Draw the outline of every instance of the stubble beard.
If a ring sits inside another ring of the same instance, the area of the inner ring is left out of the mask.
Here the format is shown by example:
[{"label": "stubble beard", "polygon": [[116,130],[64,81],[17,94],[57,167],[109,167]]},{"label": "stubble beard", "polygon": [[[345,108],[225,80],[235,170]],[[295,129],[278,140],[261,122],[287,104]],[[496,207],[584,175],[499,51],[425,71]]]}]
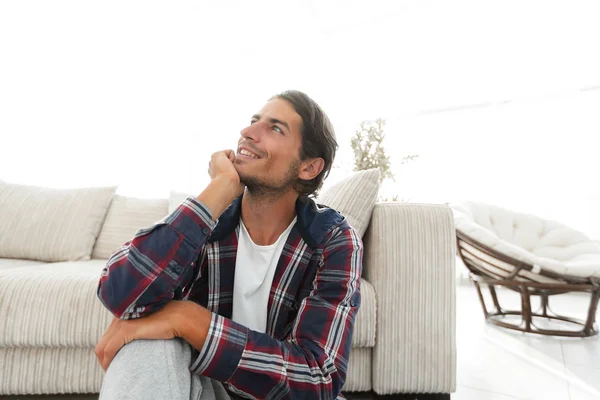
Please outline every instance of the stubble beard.
[{"label": "stubble beard", "polygon": [[240,174],[240,182],[244,184],[249,194],[256,199],[260,198],[265,199],[274,199],[279,197],[288,192],[293,186],[298,179],[298,175],[300,167],[300,162],[296,160],[291,164],[283,181],[277,181],[266,179],[262,179],[255,175],[244,175]]}]

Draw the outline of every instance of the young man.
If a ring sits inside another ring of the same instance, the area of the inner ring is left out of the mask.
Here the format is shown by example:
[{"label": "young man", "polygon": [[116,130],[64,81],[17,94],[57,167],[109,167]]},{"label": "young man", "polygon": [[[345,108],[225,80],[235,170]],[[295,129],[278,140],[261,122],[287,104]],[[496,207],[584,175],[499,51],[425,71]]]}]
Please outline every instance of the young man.
[{"label": "young man", "polygon": [[171,214],[150,228],[139,230],[133,239],[114,252],[103,271],[98,290],[99,299],[116,317],[97,345],[96,354],[106,373],[100,399],[213,399],[246,398],[269,399],[334,399],[340,395],[346,376],[355,317],[360,305],[359,289],[363,251],[360,237],[341,215],[331,209],[317,206],[308,196],[320,188],[332,165],[337,145],[331,124],[319,106],[303,92],[289,91],[273,97],[253,118],[249,126],[242,130],[236,154],[231,150],[214,153],[209,164],[210,183],[198,197],[189,197]]}]

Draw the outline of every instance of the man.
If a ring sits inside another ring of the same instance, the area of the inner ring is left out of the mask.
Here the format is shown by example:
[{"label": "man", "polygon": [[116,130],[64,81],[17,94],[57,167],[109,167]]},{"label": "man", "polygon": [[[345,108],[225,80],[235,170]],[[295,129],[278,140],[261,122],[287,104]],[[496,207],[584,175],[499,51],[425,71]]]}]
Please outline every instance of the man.
[{"label": "man", "polygon": [[316,205],[309,196],[317,191],[330,171],[337,145],[331,124],[319,106],[303,92],[289,91],[272,97],[241,132],[237,152],[230,150],[214,153],[209,164],[210,183],[198,197],[189,197],[171,214],[150,228],[139,230],[133,239],[114,252],[103,271],[98,290],[99,299],[116,317],[96,347],[96,354],[106,373],[100,399],[219,399],[240,398],[275,399],[334,399],[340,395],[346,376],[355,316],[360,304],[360,280],[363,250],[359,235],[337,211]]}]

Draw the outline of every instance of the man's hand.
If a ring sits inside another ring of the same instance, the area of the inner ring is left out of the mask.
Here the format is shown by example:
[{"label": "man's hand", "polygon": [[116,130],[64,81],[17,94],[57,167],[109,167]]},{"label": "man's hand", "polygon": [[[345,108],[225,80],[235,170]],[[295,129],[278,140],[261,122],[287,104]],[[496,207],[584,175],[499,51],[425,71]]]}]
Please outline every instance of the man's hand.
[{"label": "man's hand", "polygon": [[244,189],[244,185],[240,181],[240,177],[234,165],[235,159],[236,158],[234,150],[224,150],[212,154],[209,164],[209,170],[208,170],[211,180],[221,178],[231,184],[234,191],[232,194],[234,199],[241,195]]},{"label": "man's hand", "polygon": [[121,320],[115,317],[107,330],[96,346],[95,353],[103,369],[106,371],[118,351],[125,345],[136,339],[171,339],[181,336],[179,331],[181,328],[183,301],[171,301],[162,309],[143,318],[130,320]]},{"label": "man's hand", "polygon": [[229,178],[231,180],[239,182],[239,175],[237,171],[234,166],[235,158],[235,151],[230,149],[216,152],[211,155],[211,159],[209,162],[209,167],[208,172],[211,178],[214,179],[220,176],[224,176]]},{"label": "man's hand", "polygon": [[208,186],[197,198],[205,204],[209,209],[213,220],[217,220],[224,210],[239,196],[243,193],[245,187],[240,181],[240,177],[234,165],[235,157],[235,153],[232,149],[213,153],[210,160],[208,172],[211,178],[211,182]]}]

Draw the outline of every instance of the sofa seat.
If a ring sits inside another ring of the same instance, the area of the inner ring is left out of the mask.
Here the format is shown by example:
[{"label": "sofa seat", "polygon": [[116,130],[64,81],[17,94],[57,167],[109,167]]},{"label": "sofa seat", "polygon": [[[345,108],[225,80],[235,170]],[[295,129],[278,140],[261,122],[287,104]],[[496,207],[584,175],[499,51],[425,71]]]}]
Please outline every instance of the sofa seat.
[{"label": "sofa seat", "polygon": [[91,260],[87,261],[63,262],[0,270],[0,320],[12,322],[8,324],[0,324],[0,347],[82,347],[93,348],[110,323],[112,316],[103,306],[96,296],[96,289],[102,268],[106,265],[106,260]]},{"label": "sofa seat", "polygon": [[[106,263],[102,258],[85,261],[46,263],[23,260],[0,259],[0,321],[12,321],[8,324],[0,324],[0,378],[0,394],[15,394],[66,393],[99,392],[103,373],[93,353],[94,347],[112,320],[112,315],[103,306],[96,296],[96,290],[101,271]],[[363,278],[361,282],[362,303],[357,318],[352,342],[353,346],[345,391],[371,390],[372,348],[375,344],[376,306],[374,287]],[[79,376],[71,371],[80,371],[81,375],[75,380],[57,380],[50,390],[47,383],[55,380],[50,378],[48,373],[64,376]],[[32,370],[40,373],[31,374]]]},{"label": "sofa seat", "polygon": [[[103,306],[96,296],[96,290],[101,271],[107,261],[99,259],[85,261],[63,262],[47,264],[32,264],[25,268],[25,263],[15,262],[13,268],[5,267],[11,263],[3,261],[4,268],[0,270],[0,320],[12,322],[8,324],[0,324],[0,347],[82,347],[93,348],[110,323],[112,316]],[[362,302],[357,318],[352,343],[352,347],[373,347],[375,343],[375,324],[376,318],[375,291],[369,282],[362,280],[361,284]]]},{"label": "sofa seat", "polygon": [[18,259],[4,258],[0,258],[0,271],[4,270],[11,269],[26,267],[37,265],[48,264],[45,262],[32,260]]}]

